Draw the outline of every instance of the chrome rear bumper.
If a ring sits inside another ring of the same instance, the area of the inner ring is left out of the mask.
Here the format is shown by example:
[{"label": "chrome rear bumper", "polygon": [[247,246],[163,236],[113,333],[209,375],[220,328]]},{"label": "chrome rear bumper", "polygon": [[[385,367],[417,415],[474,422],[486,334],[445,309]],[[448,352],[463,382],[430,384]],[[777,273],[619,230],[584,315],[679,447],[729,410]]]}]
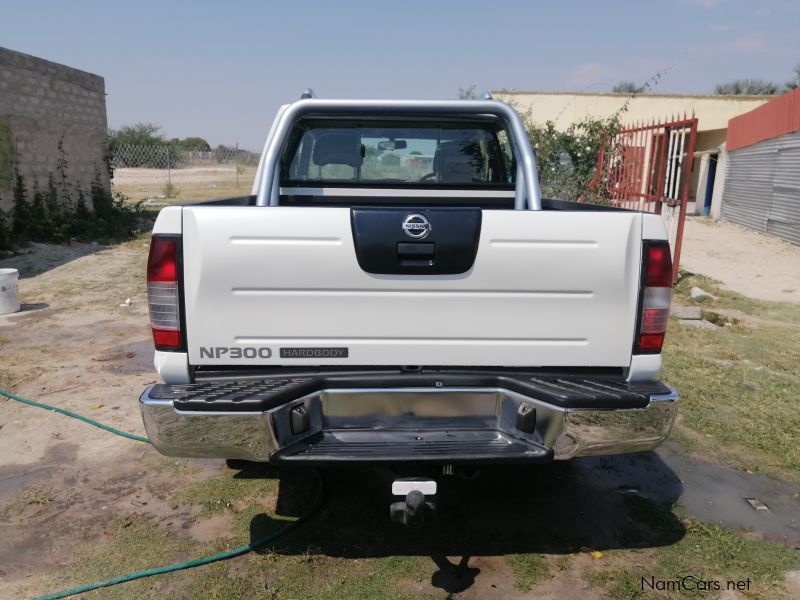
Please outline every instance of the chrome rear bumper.
[{"label": "chrome rear bumper", "polygon": [[[498,441],[516,440],[549,450],[548,456],[558,461],[583,456],[635,452],[653,449],[667,438],[675,419],[678,393],[670,388],[669,393],[650,396],[650,402],[644,408],[610,409],[563,408],[504,388],[452,388],[326,389],[312,393],[265,412],[235,412],[177,411],[171,400],[150,398],[151,385],[142,395],[140,401],[145,428],[151,441],[158,451],[169,456],[242,459],[262,462],[274,460],[289,448],[313,437],[332,432],[360,433],[362,437],[370,432],[415,435],[429,430],[455,438],[481,432],[497,432]],[[531,434],[516,429],[515,417],[522,403],[536,409],[535,428]],[[300,405],[308,412],[308,430],[296,435],[290,430],[289,412]]]}]

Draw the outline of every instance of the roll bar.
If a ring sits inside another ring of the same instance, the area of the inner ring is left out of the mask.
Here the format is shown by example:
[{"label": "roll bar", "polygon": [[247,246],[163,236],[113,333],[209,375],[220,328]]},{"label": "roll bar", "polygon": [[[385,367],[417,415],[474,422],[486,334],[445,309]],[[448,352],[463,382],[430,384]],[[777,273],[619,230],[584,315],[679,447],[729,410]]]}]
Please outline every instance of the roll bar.
[{"label": "roll bar", "polygon": [[384,115],[388,113],[399,113],[412,116],[430,116],[450,113],[454,115],[484,114],[495,115],[505,122],[517,166],[515,198],[515,209],[541,210],[541,194],[535,155],[530,145],[524,125],[517,112],[506,103],[494,99],[438,101],[392,100],[331,100],[309,97],[305,97],[288,106],[278,118],[273,137],[266,150],[262,165],[256,202],[256,206],[277,206],[279,202],[280,157],[294,123],[301,117],[309,115],[335,115],[345,113],[372,115]]}]

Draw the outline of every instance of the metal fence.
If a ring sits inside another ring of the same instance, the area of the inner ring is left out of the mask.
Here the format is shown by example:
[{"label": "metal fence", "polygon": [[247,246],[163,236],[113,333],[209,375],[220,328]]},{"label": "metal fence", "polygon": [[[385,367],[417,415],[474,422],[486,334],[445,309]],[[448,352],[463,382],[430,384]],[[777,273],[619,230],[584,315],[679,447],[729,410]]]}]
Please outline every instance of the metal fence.
[{"label": "metal fence", "polygon": [[112,165],[114,169],[114,185],[120,187],[153,186],[162,186],[168,183],[187,186],[234,187],[251,182],[260,156],[256,153],[234,147],[220,146],[211,150],[187,149],[165,144],[163,145],[120,145],[112,150]]},{"label": "metal fence", "polygon": [[800,245],[800,131],[770,139],[732,151],[727,156],[727,171],[722,199],[721,218]]},{"label": "metal fence", "polygon": [[599,155],[597,172],[604,178],[602,186],[611,204],[625,208],[659,214],[665,220],[673,255],[674,280],[678,277],[684,224],[693,166],[698,118],[685,118],[658,123],[638,124],[621,129],[613,143],[611,152]]}]

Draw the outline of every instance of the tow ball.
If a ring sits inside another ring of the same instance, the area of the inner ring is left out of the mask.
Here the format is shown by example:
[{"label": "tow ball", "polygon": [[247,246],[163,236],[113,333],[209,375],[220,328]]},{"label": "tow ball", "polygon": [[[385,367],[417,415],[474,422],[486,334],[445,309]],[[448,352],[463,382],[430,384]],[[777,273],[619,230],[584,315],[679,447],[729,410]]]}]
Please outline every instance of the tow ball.
[{"label": "tow ball", "polygon": [[435,497],[437,490],[436,480],[420,478],[403,478],[394,480],[392,484],[392,496],[397,497],[404,497],[404,501],[396,501],[390,504],[390,517],[392,522],[412,528],[418,528],[434,519],[436,515]]}]

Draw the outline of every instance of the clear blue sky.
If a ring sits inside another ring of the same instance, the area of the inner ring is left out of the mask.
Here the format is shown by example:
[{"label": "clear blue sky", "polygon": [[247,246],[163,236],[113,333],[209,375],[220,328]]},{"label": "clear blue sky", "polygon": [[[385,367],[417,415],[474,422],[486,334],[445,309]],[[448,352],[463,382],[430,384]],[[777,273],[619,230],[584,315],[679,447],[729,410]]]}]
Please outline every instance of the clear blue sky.
[{"label": "clear blue sky", "polygon": [[800,1],[704,0],[571,1],[449,0],[230,2],[133,0],[127,2],[0,0],[0,45],[102,75],[106,80],[109,122],[111,128],[144,120],[161,124],[169,137],[203,136],[210,141],[258,149],[278,105],[297,99],[303,88],[310,86],[322,97],[455,98],[458,88],[477,83],[478,90],[493,89],[606,91],[622,79],[639,83],[668,68],[654,92],[708,93],[715,83],[752,76],[784,83],[800,58]]}]

